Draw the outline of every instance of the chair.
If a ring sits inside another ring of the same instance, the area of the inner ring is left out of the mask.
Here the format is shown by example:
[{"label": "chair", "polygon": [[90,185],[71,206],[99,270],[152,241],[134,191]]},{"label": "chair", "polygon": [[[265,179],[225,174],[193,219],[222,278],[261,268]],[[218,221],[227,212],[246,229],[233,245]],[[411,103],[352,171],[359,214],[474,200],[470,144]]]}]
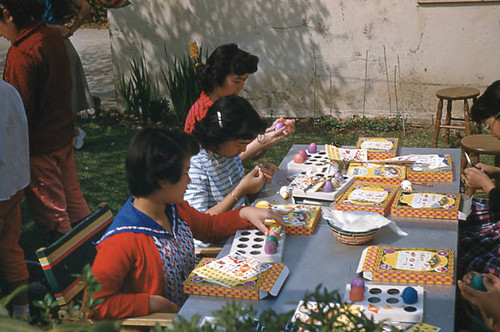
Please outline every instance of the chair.
[{"label": "chair", "polygon": [[66,308],[70,301],[83,290],[83,285],[80,284],[79,279],[72,274],[81,274],[85,265],[92,263],[96,255],[95,243],[100,239],[114,218],[108,205],[104,203],[101,203],[98,210],[77,224],[72,230],[56,241],[47,247],[43,247],[37,250],[36,253],[52,292],[61,308]]},{"label": "chair", "polygon": [[[437,91],[436,95],[439,99],[436,117],[433,140],[433,147],[436,148],[437,146],[439,134],[441,128],[445,129],[445,143],[449,145],[450,129],[465,130],[465,135],[471,135],[472,131],[468,101],[470,98],[474,103],[480,92],[478,89],[465,87],[454,87],[452,88],[448,88]],[[452,102],[455,100],[464,100],[464,105],[463,110],[464,114],[464,118],[458,117],[452,117]],[[447,100],[447,107],[445,120],[444,124],[441,125],[443,105],[443,100]],[[464,121],[464,126],[451,125],[451,120]]]},{"label": "chair", "polygon": [[[82,272],[85,265],[93,263],[97,252],[95,247],[96,243],[102,236],[114,218],[110,209],[106,203],[101,203],[98,210],[80,222],[69,232],[49,246],[38,249],[36,253],[45,275],[48,283],[61,309],[60,314],[64,314],[65,310],[70,302],[83,290],[83,286],[74,274],[78,275]],[[137,331],[148,330],[158,322],[161,326],[167,326],[175,318],[175,314],[162,314],[164,313],[126,319],[122,323],[121,331]]]},{"label": "chair", "polygon": [[[490,155],[495,155],[495,166],[500,167],[500,141],[495,137],[491,135],[481,134],[472,135],[462,138],[460,143],[464,152],[468,154],[472,159],[473,164],[479,163],[481,154]],[[461,177],[463,174],[463,172],[467,164],[467,161],[464,154],[462,154],[461,167]],[[469,196],[473,194],[475,190],[472,188],[468,188],[468,192]],[[500,185],[500,180],[496,178],[496,186]]]}]

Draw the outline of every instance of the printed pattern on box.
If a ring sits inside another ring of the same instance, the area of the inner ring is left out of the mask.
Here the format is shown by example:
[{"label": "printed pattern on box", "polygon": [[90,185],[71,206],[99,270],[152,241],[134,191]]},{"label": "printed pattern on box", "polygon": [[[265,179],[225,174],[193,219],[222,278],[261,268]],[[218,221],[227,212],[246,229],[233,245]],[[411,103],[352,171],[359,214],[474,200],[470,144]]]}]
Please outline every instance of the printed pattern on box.
[{"label": "printed pattern on box", "polygon": [[406,179],[406,166],[402,165],[386,164],[362,163],[350,163],[347,173],[348,176],[354,176],[356,179],[371,183],[384,183],[398,185],[404,180]]},{"label": "printed pattern on box", "polygon": [[363,273],[363,277],[374,281],[427,284],[452,285],[454,280],[454,271],[455,253],[453,249],[408,248],[404,248],[373,246],[369,246],[363,252],[358,271]]},{"label": "printed pattern on box", "polygon": [[451,156],[447,155],[445,156],[447,163],[450,168],[449,170],[433,171],[424,170],[420,171],[415,170],[410,166],[408,166],[407,175],[407,179],[410,181],[419,181],[442,182],[449,182],[453,181],[453,174],[452,161]]},{"label": "printed pattern on box", "polygon": [[374,184],[361,181],[355,181],[347,190],[336,202],[336,210],[361,211],[366,211],[377,212],[384,216],[388,214],[392,203],[395,197],[398,187],[394,185],[386,184]]},{"label": "printed pattern on box", "polygon": [[[312,235],[321,217],[321,206],[292,205],[274,205],[264,201],[258,201],[255,206],[259,208],[270,208],[274,212],[280,214],[286,224],[286,234],[293,234]],[[270,220],[266,220],[266,223],[270,223],[275,221]]]},{"label": "printed pattern on box", "polygon": [[[241,280],[230,288],[215,283],[204,277],[197,275],[193,270],[184,283],[184,291],[186,294],[201,295],[216,296],[233,298],[258,300],[263,298],[272,290],[282,273],[286,265],[279,263],[271,263],[272,267],[264,272],[248,280]],[[203,258],[197,267],[201,267],[217,259],[209,258]]]},{"label": "printed pattern on box", "polygon": [[391,215],[398,216],[425,218],[450,219],[458,219],[458,214],[461,202],[461,194],[441,193],[399,191],[393,203],[391,210]]},{"label": "printed pattern on box", "polygon": [[398,138],[381,138],[359,137],[356,147],[358,149],[366,149],[368,154],[368,160],[378,160],[389,159],[395,157],[397,153],[398,143]]}]

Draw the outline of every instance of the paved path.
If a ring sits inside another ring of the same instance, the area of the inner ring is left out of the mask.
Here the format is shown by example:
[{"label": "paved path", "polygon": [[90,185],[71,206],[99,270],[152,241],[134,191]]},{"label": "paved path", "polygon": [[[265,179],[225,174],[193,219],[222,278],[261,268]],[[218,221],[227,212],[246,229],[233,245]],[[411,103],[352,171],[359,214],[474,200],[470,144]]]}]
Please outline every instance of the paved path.
[{"label": "paved path", "polygon": [[[113,80],[110,42],[109,37],[109,31],[106,29],[79,29],[70,39],[79,53],[86,73],[87,79],[92,95],[102,98],[102,109],[116,108],[116,98]],[[3,72],[4,61],[10,42],[5,39],[0,37],[0,72]]]}]

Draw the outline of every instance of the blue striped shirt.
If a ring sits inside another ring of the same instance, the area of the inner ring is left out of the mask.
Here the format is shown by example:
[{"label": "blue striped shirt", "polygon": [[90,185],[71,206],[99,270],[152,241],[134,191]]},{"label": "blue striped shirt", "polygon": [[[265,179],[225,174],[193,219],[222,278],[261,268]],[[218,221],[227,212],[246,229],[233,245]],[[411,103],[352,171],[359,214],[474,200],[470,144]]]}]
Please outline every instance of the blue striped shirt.
[{"label": "blue striped shirt", "polygon": [[[184,199],[193,207],[202,212],[206,211],[220,202],[233,190],[245,175],[243,166],[240,157],[228,158],[216,153],[202,149],[199,153],[191,158],[191,165],[189,171],[189,175],[192,182],[188,185]],[[233,209],[245,204],[245,198],[241,197]]]}]

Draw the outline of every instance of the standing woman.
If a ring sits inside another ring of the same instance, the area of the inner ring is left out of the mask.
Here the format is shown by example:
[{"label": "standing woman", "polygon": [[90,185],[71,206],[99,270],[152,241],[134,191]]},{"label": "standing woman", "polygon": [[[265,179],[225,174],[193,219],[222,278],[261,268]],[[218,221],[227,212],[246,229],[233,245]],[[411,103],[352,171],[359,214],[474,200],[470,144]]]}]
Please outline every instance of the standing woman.
[{"label": "standing woman", "polygon": [[[206,64],[202,64],[197,67],[197,76],[199,87],[202,92],[198,100],[192,106],[187,116],[184,129],[188,134],[193,131],[195,123],[205,116],[209,108],[214,102],[223,97],[230,95],[238,95],[243,88],[249,75],[255,73],[258,68],[258,57],[240,49],[236,44],[226,44],[218,47],[214,50],[207,60]],[[284,127],[276,131],[274,130],[279,120],[276,120],[271,127],[267,128],[264,133],[250,143],[245,151],[241,155],[241,159],[243,163],[250,159],[257,157],[295,131],[294,120],[287,120]]]}]

